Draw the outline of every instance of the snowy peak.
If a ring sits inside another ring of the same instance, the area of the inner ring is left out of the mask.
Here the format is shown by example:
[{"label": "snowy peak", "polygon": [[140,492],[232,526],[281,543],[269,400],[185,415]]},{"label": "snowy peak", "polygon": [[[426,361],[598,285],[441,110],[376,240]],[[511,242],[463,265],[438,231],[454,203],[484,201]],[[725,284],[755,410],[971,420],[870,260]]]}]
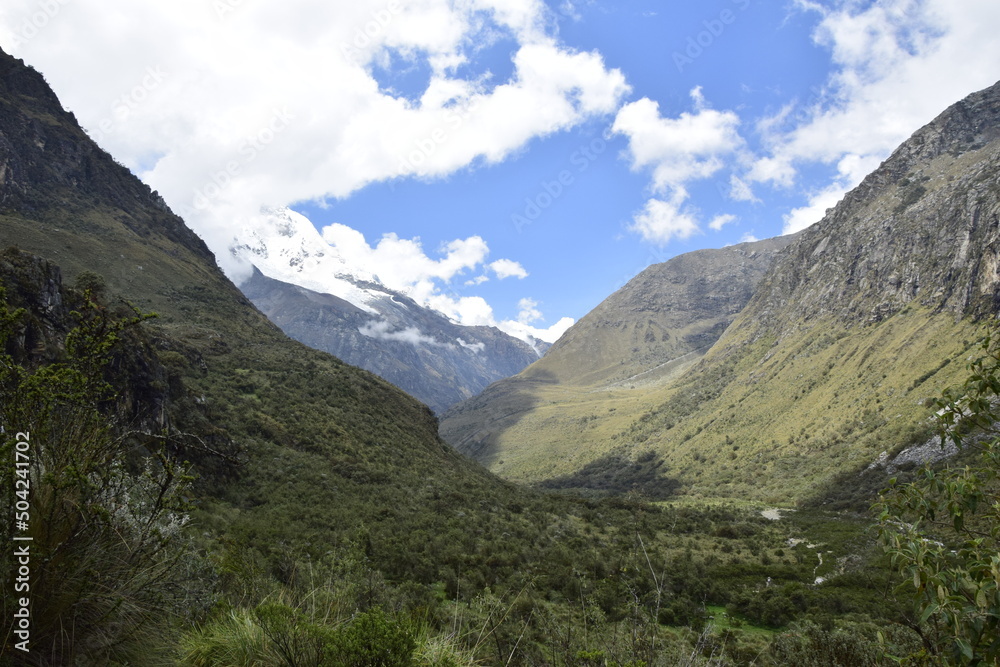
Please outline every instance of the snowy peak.
[{"label": "snowy peak", "polygon": [[477,393],[493,382],[517,373],[539,357],[547,345],[531,337],[527,343],[494,327],[461,325],[442,314],[383,284],[377,277],[329,243],[306,217],[288,209],[263,209],[258,217],[240,230],[233,243],[233,254],[256,267],[251,278],[240,286],[246,296],[289,336],[383,377],[439,411]]},{"label": "snowy peak", "polygon": [[235,237],[232,251],[235,256],[252,264],[267,277],[340,298],[367,312],[375,313],[372,303],[385,297],[391,293],[380,286],[377,277],[352,263],[324,240],[312,223],[304,216],[286,208],[278,209],[263,208],[252,224],[243,227]]}]

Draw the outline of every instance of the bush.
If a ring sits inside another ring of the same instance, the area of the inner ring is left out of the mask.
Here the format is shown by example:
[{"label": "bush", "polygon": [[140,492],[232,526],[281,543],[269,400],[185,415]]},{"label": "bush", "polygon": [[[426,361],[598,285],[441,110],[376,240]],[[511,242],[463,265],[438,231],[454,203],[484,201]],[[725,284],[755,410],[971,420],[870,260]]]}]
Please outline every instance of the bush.
[{"label": "bush", "polygon": [[[879,516],[879,529],[884,548],[905,580],[899,590],[911,592],[915,616],[922,630],[927,649],[934,655],[946,654],[957,664],[975,664],[1000,660],[1000,514],[1000,436],[984,445],[979,466],[936,470],[926,466],[913,483],[889,486],[876,506]],[[983,431],[992,432],[1000,417],[995,402],[1000,393],[1000,324],[994,322],[982,344],[983,356],[970,364],[968,380],[959,388],[946,390],[939,404],[943,443],[948,438],[961,448],[970,440],[981,439]]]},{"label": "bush", "polygon": [[417,646],[414,634],[409,627],[395,623],[380,610],[375,610],[359,615],[336,632],[330,639],[329,652],[322,664],[327,667],[408,667],[414,664],[413,656]]}]

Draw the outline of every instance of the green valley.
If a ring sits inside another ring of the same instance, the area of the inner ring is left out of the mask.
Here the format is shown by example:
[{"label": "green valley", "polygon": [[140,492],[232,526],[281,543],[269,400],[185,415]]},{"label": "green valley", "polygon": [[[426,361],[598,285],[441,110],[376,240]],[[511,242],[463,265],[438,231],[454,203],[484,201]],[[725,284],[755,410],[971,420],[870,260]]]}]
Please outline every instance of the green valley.
[{"label": "green valley", "polygon": [[[445,421],[493,471],[446,444],[431,409],[374,375],[285,337],[225,277],[208,248],[159,197],[89,139],[37,71],[0,52],[0,448],[3,636],[2,665],[385,666],[574,665],[578,666],[884,664],[911,655],[915,664],[942,664],[951,639],[914,607],[911,593],[880,545],[868,506],[888,476],[871,462],[929,438],[934,396],[965,377],[986,317],[996,310],[996,91],[971,103],[969,116],[990,121],[953,132],[978,147],[949,153],[958,140],[939,142],[935,158],[915,152],[903,170],[914,183],[925,159],[941,159],[919,196],[877,173],[867,188],[885,193],[863,224],[848,228],[854,197],[826,222],[796,237],[706,253],[712,266],[739,257],[738,277],[688,287],[715,305],[691,304],[691,318],[645,312],[622,328],[627,338],[584,336],[586,324],[523,374],[488,389]],[[843,265],[866,247],[884,248],[885,210],[926,211],[893,237],[911,251],[942,210],[953,212],[943,263],[884,257]],[[572,354],[604,341],[600,368],[585,368]],[[845,287],[841,293],[798,299],[819,284]],[[976,226],[956,236],[967,220],[959,203],[975,208]],[[30,567],[9,547],[31,541]],[[11,522],[20,502],[30,504],[29,521]],[[27,579],[24,598],[10,594],[17,576]],[[916,465],[898,464],[905,482]]]}]

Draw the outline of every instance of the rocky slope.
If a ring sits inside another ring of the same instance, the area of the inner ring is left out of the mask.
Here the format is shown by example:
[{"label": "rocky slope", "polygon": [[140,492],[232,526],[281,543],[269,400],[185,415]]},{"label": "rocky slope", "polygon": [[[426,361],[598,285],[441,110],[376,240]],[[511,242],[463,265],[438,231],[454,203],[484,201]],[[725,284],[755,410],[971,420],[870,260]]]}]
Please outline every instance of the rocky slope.
[{"label": "rocky slope", "polygon": [[[779,237],[773,239],[687,253],[648,268],[600,304],[566,332],[532,370],[550,373],[562,384],[605,386],[624,381],[682,357],[707,351],[750,300],[758,283],[772,263],[777,252],[790,243],[793,237]],[[586,365],[578,364],[583,359],[588,360]]]},{"label": "rocky slope", "polygon": [[1000,85],[995,85],[954,105],[917,132],[819,222],[808,229],[770,273],[743,318],[745,328],[751,319],[759,334],[831,316],[850,325],[875,323],[887,319],[912,303],[965,316],[978,316],[998,310],[1000,287],[997,259],[997,195],[998,189],[997,154],[1000,131]]},{"label": "rocky slope", "polygon": [[458,325],[432,310],[420,306],[411,299],[373,283],[360,283],[368,293],[364,309],[345,299],[267,277],[255,269],[252,277],[240,286],[243,293],[273,322],[294,339],[379,375],[439,412],[477,393],[493,382],[515,374],[539,357],[531,346],[492,327],[475,327]]},{"label": "rocky slope", "polygon": [[[924,441],[930,428],[930,398],[963,376],[966,359],[973,351],[981,317],[998,311],[1000,283],[1000,83],[955,104],[908,140],[828,214],[781,251],[744,309],[702,359],[647,383],[640,377],[584,395],[560,380],[559,370],[536,378],[536,390],[515,406],[509,401],[511,382],[497,384],[450,414],[441,428],[446,437],[511,479],[592,487],[594,474],[616,477],[611,461],[633,461],[645,455],[661,456],[663,483],[694,494],[755,496],[780,501],[835,494],[858,483],[837,484],[837,476],[865,470],[873,462]],[[614,362],[582,348],[566,357],[563,366],[579,368],[573,377],[603,377]],[[537,365],[518,376],[523,388]],[[627,366],[632,358],[618,351],[619,364]],[[622,300],[620,319],[630,317]]]}]

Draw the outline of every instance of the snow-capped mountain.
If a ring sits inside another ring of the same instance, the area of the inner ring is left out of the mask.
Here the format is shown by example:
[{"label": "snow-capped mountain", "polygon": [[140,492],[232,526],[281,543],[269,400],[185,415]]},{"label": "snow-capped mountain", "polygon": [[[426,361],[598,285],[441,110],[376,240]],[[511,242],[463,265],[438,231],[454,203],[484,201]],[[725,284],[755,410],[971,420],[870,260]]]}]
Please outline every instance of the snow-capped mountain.
[{"label": "snow-capped mountain", "polygon": [[367,312],[378,313],[370,304],[383,298],[388,292],[379,282],[377,277],[341,256],[336,249],[325,242],[311,222],[304,216],[289,209],[262,209],[259,217],[255,219],[252,226],[245,226],[237,236],[233,253],[253,264],[261,273],[270,278],[302,287],[313,291],[338,297]]},{"label": "snow-capped mountain", "polygon": [[250,226],[244,227],[235,239],[233,253],[255,266],[254,274],[239,287],[254,304],[290,336],[314,348],[330,352],[345,361],[368,370],[401,387],[439,412],[478,393],[492,382],[513,375],[537,359],[549,345],[536,339],[522,341],[491,326],[464,326],[384,285],[377,276],[357,265],[326,242],[308,219],[288,209],[268,209]]}]

